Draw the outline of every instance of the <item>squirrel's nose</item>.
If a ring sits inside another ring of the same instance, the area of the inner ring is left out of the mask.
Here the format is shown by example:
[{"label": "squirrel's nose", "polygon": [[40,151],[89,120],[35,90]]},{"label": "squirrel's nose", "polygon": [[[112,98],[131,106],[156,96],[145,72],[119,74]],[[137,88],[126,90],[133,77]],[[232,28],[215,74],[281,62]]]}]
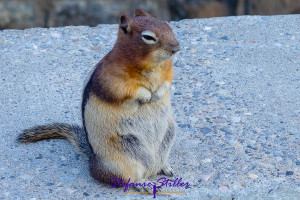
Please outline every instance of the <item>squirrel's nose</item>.
[{"label": "squirrel's nose", "polygon": [[180,46],[178,42],[176,45],[172,45],[172,51],[171,49],[172,54],[174,54],[180,50]]}]

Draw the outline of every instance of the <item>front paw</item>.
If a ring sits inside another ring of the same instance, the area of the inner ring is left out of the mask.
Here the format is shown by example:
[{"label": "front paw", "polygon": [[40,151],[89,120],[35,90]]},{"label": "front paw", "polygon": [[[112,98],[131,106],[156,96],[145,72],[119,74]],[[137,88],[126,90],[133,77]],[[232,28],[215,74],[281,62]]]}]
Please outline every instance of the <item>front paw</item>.
[{"label": "front paw", "polygon": [[139,102],[142,103],[146,103],[150,101],[151,97],[151,92],[147,89],[144,87],[139,87],[136,93],[135,99]]},{"label": "front paw", "polygon": [[173,170],[171,166],[167,165],[165,166],[164,166],[160,173],[167,176],[172,177],[173,177]]},{"label": "front paw", "polygon": [[153,102],[160,100],[167,92],[170,86],[170,83],[167,81],[166,81],[160,86],[159,87],[154,93],[153,93],[150,101],[154,101]]}]

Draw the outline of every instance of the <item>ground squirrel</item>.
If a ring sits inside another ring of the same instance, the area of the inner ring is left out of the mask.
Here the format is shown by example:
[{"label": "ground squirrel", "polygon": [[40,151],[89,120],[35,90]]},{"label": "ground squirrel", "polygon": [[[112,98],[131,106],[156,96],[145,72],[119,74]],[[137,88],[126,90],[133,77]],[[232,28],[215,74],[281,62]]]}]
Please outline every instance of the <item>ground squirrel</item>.
[{"label": "ground squirrel", "polygon": [[165,175],[172,176],[172,169],[168,163],[168,159],[175,135],[175,127],[172,116],[169,90],[173,77],[172,60],[171,56],[179,50],[179,44],[168,24],[151,16],[145,11],[141,9],[136,9],[134,18],[125,15],[121,15],[117,40],[113,48],[96,66],[84,90],[82,105],[83,128],[77,125],[59,124],[53,124],[35,127],[25,130],[18,136],[18,141],[25,143],[52,138],[65,138],[72,142],[80,151],[89,157],[90,172],[92,176],[99,181],[111,184],[111,179],[118,177],[122,179],[138,182],[160,173]]}]

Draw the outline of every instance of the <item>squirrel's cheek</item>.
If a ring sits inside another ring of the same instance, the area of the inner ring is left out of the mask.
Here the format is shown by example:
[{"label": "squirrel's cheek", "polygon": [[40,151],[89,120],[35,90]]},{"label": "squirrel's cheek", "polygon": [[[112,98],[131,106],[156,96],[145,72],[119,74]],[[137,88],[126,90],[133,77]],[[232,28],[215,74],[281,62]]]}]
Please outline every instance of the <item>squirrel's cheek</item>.
[{"label": "squirrel's cheek", "polygon": [[162,62],[168,59],[172,56],[172,53],[163,49],[161,49],[154,51],[152,54],[153,60],[156,62]]}]

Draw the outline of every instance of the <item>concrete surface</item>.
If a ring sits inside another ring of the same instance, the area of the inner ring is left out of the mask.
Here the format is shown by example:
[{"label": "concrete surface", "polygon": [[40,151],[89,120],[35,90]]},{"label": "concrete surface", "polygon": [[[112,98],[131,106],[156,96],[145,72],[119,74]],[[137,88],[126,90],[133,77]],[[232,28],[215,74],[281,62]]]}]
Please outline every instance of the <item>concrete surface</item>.
[{"label": "concrete surface", "polygon": [[[253,16],[187,20],[170,23],[182,47],[174,59],[175,71],[173,103],[174,111],[178,124],[176,141],[170,159],[175,172],[175,177],[181,177],[182,181],[191,183],[191,188],[164,188],[164,191],[181,191],[185,193],[157,194],[157,199],[291,199],[300,199],[300,44],[300,15],[291,16]],[[111,189],[106,185],[98,183],[89,176],[87,160],[77,154],[71,144],[62,140],[49,140],[27,145],[16,144],[15,138],[22,129],[36,125],[54,122],[81,123],[80,107],[82,90],[89,73],[93,67],[112,47],[116,38],[117,25],[101,25],[95,28],[83,27],[67,27],[51,29],[8,30],[0,31],[0,199],[152,199],[153,195],[141,194],[125,194],[122,189]]]}]

